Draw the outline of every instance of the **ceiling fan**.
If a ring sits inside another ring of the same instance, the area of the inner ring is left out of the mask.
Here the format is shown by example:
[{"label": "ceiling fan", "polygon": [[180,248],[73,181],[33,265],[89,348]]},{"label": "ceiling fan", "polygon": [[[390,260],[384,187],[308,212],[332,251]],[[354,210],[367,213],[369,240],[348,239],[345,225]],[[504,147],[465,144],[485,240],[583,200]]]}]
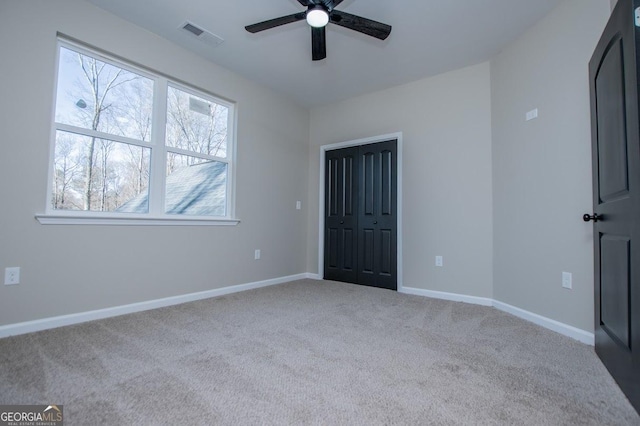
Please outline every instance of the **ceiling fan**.
[{"label": "ceiling fan", "polygon": [[326,58],[326,38],[325,27],[330,22],[349,29],[383,40],[389,36],[392,26],[334,9],[344,0],[296,0],[303,6],[307,7],[307,11],[277,18],[246,26],[246,30],[251,33],[255,33],[290,23],[306,19],[311,28],[312,40],[312,58],[314,62]]}]

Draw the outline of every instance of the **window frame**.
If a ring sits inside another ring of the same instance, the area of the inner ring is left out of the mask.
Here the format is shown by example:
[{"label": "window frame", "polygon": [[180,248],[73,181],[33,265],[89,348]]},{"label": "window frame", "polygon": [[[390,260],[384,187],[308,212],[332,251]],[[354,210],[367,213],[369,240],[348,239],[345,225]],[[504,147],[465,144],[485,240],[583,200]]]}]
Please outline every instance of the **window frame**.
[{"label": "window frame", "polygon": [[[116,225],[236,225],[240,222],[235,216],[236,133],[237,119],[236,104],[195,86],[136,64],[100,50],[62,37],[58,37],[56,47],[49,155],[45,213],[36,215],[36,219],[42,224],[83,224]],[[80,135],[100,138],[150,149],[148,200],[149,209],[147,213],[134,213],[55,209],[51,202],[53,194],[53,177],[55,166],[56,135],[59,130]],[[153,94],[151,124],[151,135],[148,142],[140,140],[60,123],[56,121],[56,109],[61,51],[62,47],[74,51],[149,79],[153,81]],[[169,152],[197,156],[225,163],[227,167],[226,186],[225,216],[217,216],[174,214],[165,213],[165,191],[167,159]],[[226,146],[226,158],[218,157],[174,148],[166,145],[166,132],[168,108],[167,95],[170,87],[228,108]]]}]

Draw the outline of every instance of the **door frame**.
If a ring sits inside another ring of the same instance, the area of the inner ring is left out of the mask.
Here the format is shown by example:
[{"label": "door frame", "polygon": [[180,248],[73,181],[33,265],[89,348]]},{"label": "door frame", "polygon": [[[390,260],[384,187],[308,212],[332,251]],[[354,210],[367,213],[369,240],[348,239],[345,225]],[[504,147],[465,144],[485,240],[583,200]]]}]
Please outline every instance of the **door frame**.
[{"label": "door frame", "polygon": [[397,174],[397,212],[396,216],[397,234],[396,238],[397,250],[397,292],[402,292],[403,288],[403,265],[402,260],[403,234],[402,229],[403,193],[402,189],[403,183],[402,174],[403,164],[402,157],[403,137],[402,132],[394,133],[347,141],[320,146],[319,177],[319,209],[318,232],[318,276],[323,279],[324,263],[325,191],[325,170],[326,152],[330,150],[364,145],[393,140],[397,140],[397,156],[396,160]]}]

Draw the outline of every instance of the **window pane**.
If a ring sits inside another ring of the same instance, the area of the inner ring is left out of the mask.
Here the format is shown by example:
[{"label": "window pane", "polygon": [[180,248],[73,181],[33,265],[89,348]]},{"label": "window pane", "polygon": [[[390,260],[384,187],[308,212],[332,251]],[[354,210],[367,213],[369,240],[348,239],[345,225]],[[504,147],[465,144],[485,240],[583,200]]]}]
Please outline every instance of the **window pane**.
[{"label": "window pane", "polygon": [[225,216],[226,210],[227,164],[222,162],[206,160],[199,158],[171,153],[167,153],[167,174],[165,192],[165,212],[169,214],[201,215],[214,216]]},{"label": "window pane", "polygon": [[83,54],[61,47],[60,52],[56,106],[56,122],[145,141],[150,141],[153,94],[153,80]]},{"label": "window pane", "polygon": [[168,93],[166,140],[167,146],[219,157],[226,158],[227,154],[227,126],[229,109],[210,100],[195,96],[169,86]]},{"label": "window pane", "polygon": [[76,210],[144,213],[148,213],[148,197],[150,149],[61,131],[57,131],[55,145],[53,183],[51,204],[54,209],[63,210]]}]

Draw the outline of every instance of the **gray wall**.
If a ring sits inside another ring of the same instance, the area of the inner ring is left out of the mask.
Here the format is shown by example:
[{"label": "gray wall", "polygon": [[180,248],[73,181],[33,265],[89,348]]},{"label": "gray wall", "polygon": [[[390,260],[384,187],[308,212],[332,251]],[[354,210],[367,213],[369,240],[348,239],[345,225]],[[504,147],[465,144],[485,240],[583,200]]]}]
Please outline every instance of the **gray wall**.
[{"label": "gray wall", "polygon": [[[591,146],[588,75],[588,62],[610,14],[609,2],[601,0],[566,0],[545,18],[491,61],[492,129],[493,135],[494,259],[494,298],[501,301],[588,331],[593,331],[593,270],[592,227],[581,220],[581,215],[592,210],[591,177]],[[561,288],[562,271],[573,272],[573,291]],[[539,108],[539,119],[525,122],[525,113],[535,108]]]},{"label": "gray wall", "polygon": [[[306,271],[306,213],[295,210],[295,201],[306,198],[309,120],[308,111],[269,91],[83,1],[73,0],[39,1],[0,1],[0,51],[2,59],[0,86],[0,237],[0,271],[9,266],[22,266],[21,285],[8,287],[0,284],[0,325],[132,303],[302,273]],[[45,210],[52,112],[56,35],[58,31],[110,52],[198,86],[220,96],[237,101],[238,121],[237,216],[243,221],[237,227],[200,227],[42,226],[33,217]],[[254,262],[253,255],[256,248],[262,249],[262,259]]]},{"label": "gray wall", "polygon": [[[311,110],[309,200],[308,271],[318,272],[318,184],[320,145],[330,144],[402,131],[404,137],[403,168],[404,190],[403,218],[404,286],[490,298],[492,291],[491,113],[489,64],[485,63]],[[436,268],[434,261],[436,255],[444,255],[444,267]]]}]

